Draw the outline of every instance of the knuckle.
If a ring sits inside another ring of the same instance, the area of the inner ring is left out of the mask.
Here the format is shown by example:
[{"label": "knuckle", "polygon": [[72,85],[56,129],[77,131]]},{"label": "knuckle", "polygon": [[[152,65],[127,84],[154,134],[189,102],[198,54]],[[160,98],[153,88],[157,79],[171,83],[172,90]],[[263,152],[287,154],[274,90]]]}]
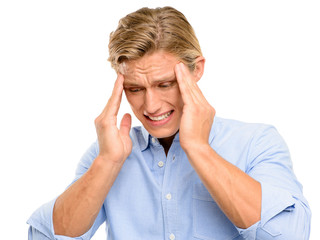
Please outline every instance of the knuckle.
[{"label": "knuckle", "polygon": [[96,129],[97,128],[103,128],[105,125],[105,121],[102,120],[105,119],[101,116],[99,116],[95,119],[94,123],[95,122]]},{"label": "knuckle", "polygon": [[100,124],[101,120],[101,116],[98,116],[94,121],[95,126],[98,126]]}]

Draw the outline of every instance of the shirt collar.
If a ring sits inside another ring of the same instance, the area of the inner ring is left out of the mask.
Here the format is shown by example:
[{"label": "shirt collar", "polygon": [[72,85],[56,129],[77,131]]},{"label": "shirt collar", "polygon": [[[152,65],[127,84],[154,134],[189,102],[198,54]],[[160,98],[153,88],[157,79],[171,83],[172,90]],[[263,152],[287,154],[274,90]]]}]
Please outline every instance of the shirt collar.
[{"label": "shirt collar", "polygon": [[148,147],[149,143],[149,135],[150,135],[146,129],[142,126],[141,125],[141,129],[143,141],[142,140],[140,144],[141,150],[142,151],[143,151]]}]

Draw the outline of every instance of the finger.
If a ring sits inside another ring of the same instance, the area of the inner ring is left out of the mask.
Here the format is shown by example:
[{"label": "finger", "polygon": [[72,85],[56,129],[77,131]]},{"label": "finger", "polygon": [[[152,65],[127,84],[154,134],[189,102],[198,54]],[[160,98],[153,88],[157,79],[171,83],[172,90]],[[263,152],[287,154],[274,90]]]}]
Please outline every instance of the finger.
[{"label": "finger", "polygon": [[184,102],[187,103],[195,102],[198,103],[202,101],[203,101],[203,96],[201,91],[196,82],[193,75],[185,64],[181,63],[178,63],[176,67],[177,80],[179,85],[181,94]]},{"label": "finger", "polygon": [[185,79],[187,78],[187,77],[185,73],[182,69],[183,67],[183,63],[180,63],[175,66],[175,72],[181,95],[184,102],[185,103],[189,103],[187,102],[193,101],[191,93],[190,87],[188,87]]},{"label": "finger", "polygon": [[122,74],[118,74],[118,76],[115,82],[111,97],[109,99],[107,104],[102,113],[103,114],[114,116],[116,116],[117,115],[119,110],[122,97],[123,87],[123,83],[124,79]]},{"label": "finger", "polygon": [[124,136],[129,136],[129,134],[131,127],[131,115],[127,113],[127,114],[124,115],[121,121],[120,126],[120,134]]},{"label": "finger", "polygon": [[180,78],[177,80],[181,82],[179,82],[179,86],[181,86],[180,91],[183,92],[181,93],[186,95],[185,98],[189,100],[191,100],[198,103],[201,102],[206,101],[206,100],[195,79],[193,75],[190,71],[185,64],[181,63],[177,68],[180,73]]}]

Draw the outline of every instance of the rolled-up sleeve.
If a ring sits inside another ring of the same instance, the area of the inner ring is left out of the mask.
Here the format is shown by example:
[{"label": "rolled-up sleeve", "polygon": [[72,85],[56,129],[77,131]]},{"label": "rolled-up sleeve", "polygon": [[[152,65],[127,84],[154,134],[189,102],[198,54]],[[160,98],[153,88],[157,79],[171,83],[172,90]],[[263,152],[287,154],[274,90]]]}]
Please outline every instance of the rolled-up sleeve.
[{"label": "rolled-up sleeve", "polygon": [[[81,240],[87,240],[91,239],[94,234],[101,224],[106,220],[106,216],[105,212],[104,207],[101,208],[99,213],[93,225],[86,233],[81,236],[73,238],[65,236],[59,235],[55,235],[54,230],[52,218],[53,214],[53,210],[56,199],[53,200],[43,205],[34,212],[28,220],[27,223],[30,225],[28,235],[28,240],[68,240],[72,239]],[[86,152],[81,159],[81,160],[77,167],[75,180],[73,182],[77,181],[88,169],[95,158],[98,150],[97,143],[94,143]]]},{"label": "rolled-up sleeve", "polygon": [[244,239],[263,239],[261,240],[277,239],[304,240],[309,239],[311,214],[309,206],[302,192],[302,186],[297,180],[292,168],[292,163],[290,157],[289,151],[284,141],[274,127],[269,126],[258,129],[252,140],[249,156],[248,168],[246,172],[255,179],[260,182],[262,190],[262,194],[261,217],[260,221],[247,229],[237,229]]},{"label": "rolled-up sleeve", "polygon": [[73,238],[65,236],[59,235],[55,235],[53,226],[52,217],[52,213],[55,201],[55,199],[47,203],[42,206],[34,212],[27,222],[30,225],[28,235],[28,240],[68,240],[72,239],[83,240],[87,240],[91,239],[94,234],[99,227],[105,220],[105,213],[103,207],[100,211],[92,227],[86,233],[81,236]]}]

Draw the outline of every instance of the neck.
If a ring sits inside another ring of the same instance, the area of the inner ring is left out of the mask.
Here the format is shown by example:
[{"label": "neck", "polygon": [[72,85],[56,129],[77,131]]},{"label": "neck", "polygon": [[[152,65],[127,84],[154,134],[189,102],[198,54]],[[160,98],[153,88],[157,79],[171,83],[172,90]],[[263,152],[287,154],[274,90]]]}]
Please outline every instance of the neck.
[{"label": "neck", "polygon": [[166,156],[167,155],[170,148],[172,144],[174,138],[176,134],[175,134],[172,136],[164,138],[160,138],[158,139],[160,144],[163,146]]}]

